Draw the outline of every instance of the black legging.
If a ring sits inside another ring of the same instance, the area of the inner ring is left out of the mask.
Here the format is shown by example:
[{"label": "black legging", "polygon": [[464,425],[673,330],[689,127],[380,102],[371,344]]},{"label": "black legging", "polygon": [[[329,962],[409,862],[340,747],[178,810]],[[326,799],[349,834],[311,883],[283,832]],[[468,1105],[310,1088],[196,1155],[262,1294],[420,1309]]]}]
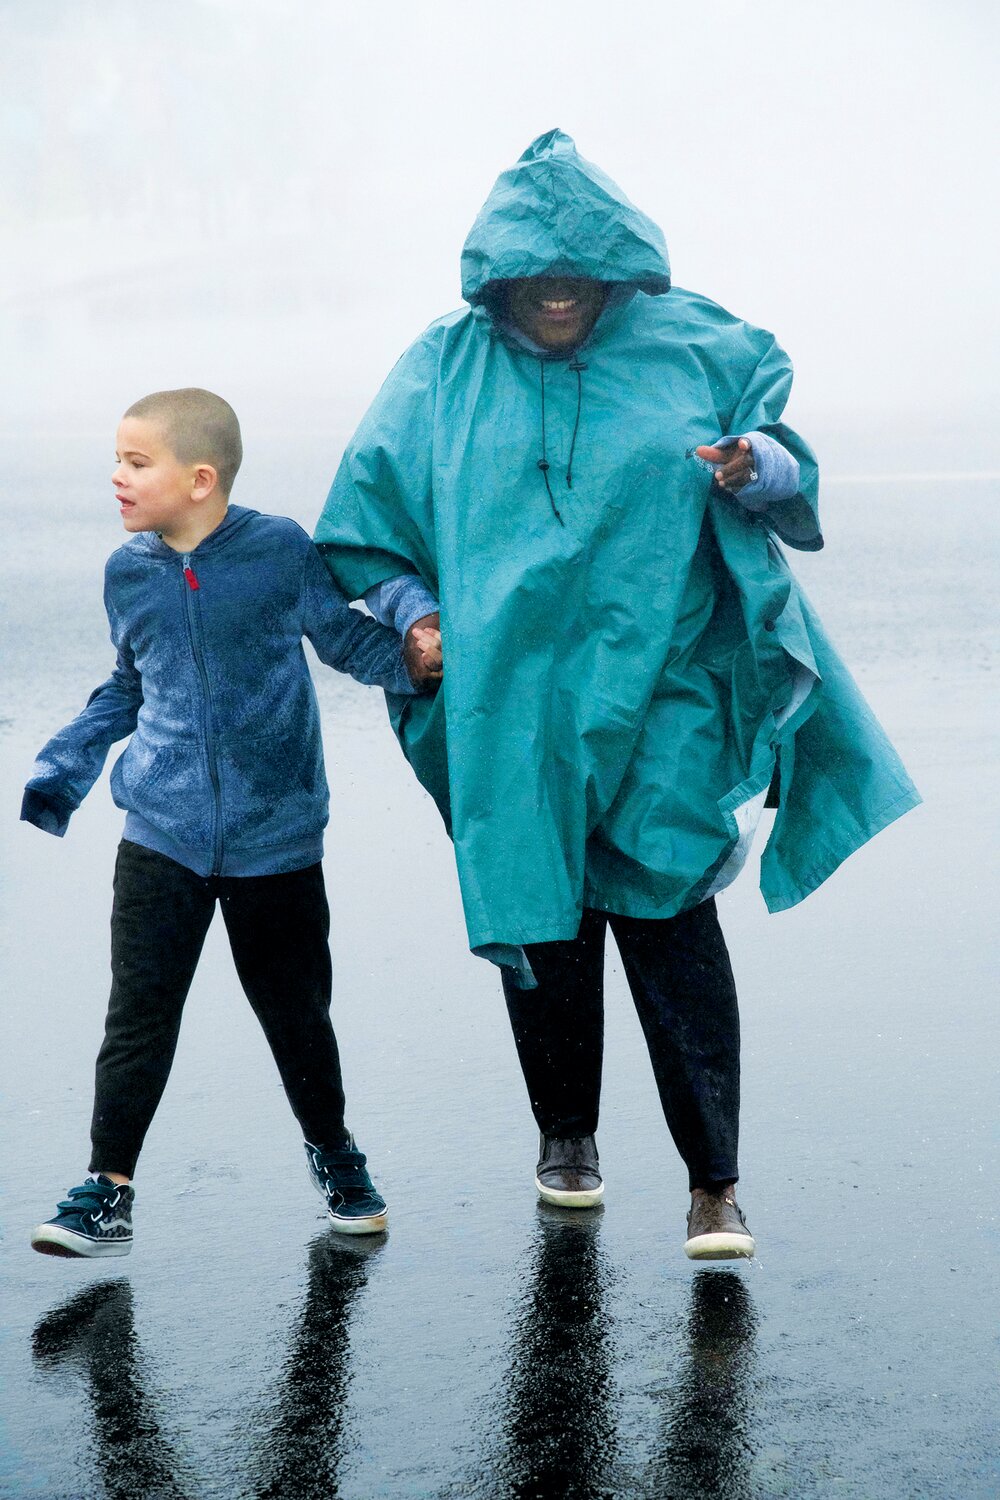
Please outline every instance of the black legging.
[{"label": "black legging", "polygon": [[526,952],[539,986],[534,990],[517,989],[509,971],[503,971],[504,992],[531,1106],[541,1132],[569,1138],[594,1134],[598,1125],[603,1049],[603,988],[605,931],[611,926],[644,1033],[666,1122],[689,1172],[690,1187],[712,1187],[738,1179],[739,1023],[734,979],[713,899],[671,918],[662,920],[628,918],[585,909],[576,939],[527,946]]},{"label": "black legging", "polygon": [[260,876],[203,878],[159,853],[122,840],[116,865],[112,919],[112,986],[104,1041],[97,1060],[90,1170],[131,1174],[171,1069],[184,1005],[218,899],[239,978],[275,1058],[287,1097],[307,1139],[320,1146],[335,1147],[344,1143],[344,1099],[337,1043],[330,1020],[331,962],[328,944],[329,912],[320,863],[290,873]]}]

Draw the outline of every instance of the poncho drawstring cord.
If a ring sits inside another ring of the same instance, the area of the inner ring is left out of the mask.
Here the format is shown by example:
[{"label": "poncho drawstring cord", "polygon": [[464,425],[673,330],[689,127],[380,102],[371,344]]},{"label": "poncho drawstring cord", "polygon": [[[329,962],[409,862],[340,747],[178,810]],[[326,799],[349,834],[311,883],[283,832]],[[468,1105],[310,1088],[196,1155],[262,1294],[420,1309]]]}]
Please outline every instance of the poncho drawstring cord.
[{"label": "poncho drawstring cord", "polygon": [[550,465],[547,458],[546,425],[545,408],[545,366],[543,360],[539,360],[541,403],[541,426],[542,456],[538,461],[537,466],[542,473],[547,492],[553,512],[560,524],[564,524],[562,517],[556,504],[549,479],[549,473]]},{"label": "poncho drawstring cord", "polygon": [[[546,489],[554,515],[561,524],[565,524],[555,501],[549,478],[550,464],[547,457],[546,414],[545,397],[545,361],[539,359],[540,383],[542,457],[537,461],[537,466],[542,473]],[[572,467],[580,424],[582,407],[582,371],[587,368],[586,363],[575,359],[567,366],[577,376],[577,403],[566,473],[566,483],[568,488],[572,488]]]},{"label": "poncho drawstring cord", "polygon": [[576,413],[568,460],[566,478],[567,487],[572,489],[572,468],[576,442],[580,424],[582,404],[582,373],[587,367],[585,362],[575,359],[568,365],[568,369],[576,373],[578,389]]}]

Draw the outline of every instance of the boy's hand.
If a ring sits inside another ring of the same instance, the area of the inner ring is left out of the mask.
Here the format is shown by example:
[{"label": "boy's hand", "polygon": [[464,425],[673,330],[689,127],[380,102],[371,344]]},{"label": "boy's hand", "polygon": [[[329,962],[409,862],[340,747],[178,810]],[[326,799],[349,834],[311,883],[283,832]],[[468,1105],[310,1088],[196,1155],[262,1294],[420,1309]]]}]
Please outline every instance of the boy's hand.
[{"label": "boy's hand", "polygon": [[719,466],[714,475],[716,483],[727,492],[734,493],[756,478],[752,448],[748,439],[741,437],[736,444],[728,445],[724,448],[711,446],[700,446],[695,449],[696,456],[711,464]]},{"label": "boy's hand", "polygon": [[440,612],[435,612],[414,622],[405,635],[403,645],[404,660],[411,680],[416,687],[440,682],[443,675],[443,660],[440,629]]}]

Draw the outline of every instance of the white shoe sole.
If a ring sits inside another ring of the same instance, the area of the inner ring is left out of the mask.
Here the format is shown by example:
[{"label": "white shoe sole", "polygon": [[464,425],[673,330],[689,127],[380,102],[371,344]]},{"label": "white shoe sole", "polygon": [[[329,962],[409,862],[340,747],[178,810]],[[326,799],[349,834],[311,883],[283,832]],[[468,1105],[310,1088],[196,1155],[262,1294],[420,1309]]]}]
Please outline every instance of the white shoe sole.
[{"label": "white shoe sole", "polygon": [[338,1218],[328,1210],[327,1216],[336,1232],[352,1235],[376,1234],[385,1231],[387,1227],[387,1212],[377,1215],[350,1219]]},{"label": "white shoe sole", "polygon": [[604,1186],[603,1182],[595,1189],[572,1192],[548,1188],[536,1175],[535,1182],[536,1188],[542,1200],[552,1205],[564,1208],[579,1209],[593,1208],[602,1201],[604,1194]]},{"label": "white shoe sole", "polygon": [[723,1260],[754,1257],[755,1249],[755,1241],[751,1235],[726,1232],[718,1232],[699,1235],[685,1242],[684,1250],[687,1257],[696,1260]]},{"label": "white shoe sole", "polygon": [[31,1236],[31,1247],[40,1253],[60,1257],[98,1258],[123,1256],[130,1253],[133,1240],[115,1240],[95,1241],[66,1229],[43,1223],[35,1228]]}]

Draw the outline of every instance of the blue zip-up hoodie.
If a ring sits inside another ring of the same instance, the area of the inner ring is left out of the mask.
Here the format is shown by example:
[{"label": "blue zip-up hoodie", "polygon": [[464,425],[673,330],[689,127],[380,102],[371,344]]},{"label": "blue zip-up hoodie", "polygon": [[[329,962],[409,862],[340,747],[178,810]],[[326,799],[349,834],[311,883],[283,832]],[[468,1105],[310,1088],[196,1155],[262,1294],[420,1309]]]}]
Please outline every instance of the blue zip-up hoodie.
[{"label": "blue zip-up hoodie", "polygon": [[307,636],[323,661],[362,682],[413,695],[398,634],[349,607],[306,533],[291,520],[231,505],[223,522],[189,554],[179,554],[153,533],[140,533],[114,552],[105,569],[105,602],[118,661],[111,677],[92,694],[83,712],[43,747],[26,788],[21,817],[59,836],[99,775],[112,743],[133,736],[110,775],[113,799],[127,812],[124,838],[163,853],[201,875],[251,876],[301,869],[322,858],[322,831],[328,819],[328,791],[323,764],[319,711],[302,644]]}]

